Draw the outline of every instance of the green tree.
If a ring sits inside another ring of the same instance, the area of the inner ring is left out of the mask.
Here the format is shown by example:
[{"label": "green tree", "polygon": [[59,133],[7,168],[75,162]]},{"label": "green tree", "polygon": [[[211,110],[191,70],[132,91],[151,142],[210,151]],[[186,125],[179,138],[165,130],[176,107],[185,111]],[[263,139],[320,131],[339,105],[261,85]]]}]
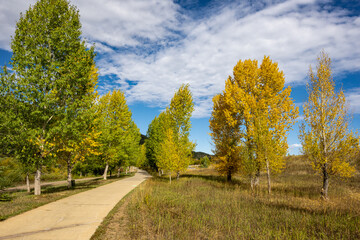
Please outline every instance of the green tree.
[{"label": "green tree", "polygon": [[82,101],[84,94],[88,92],[89,75],[94,62],[94,48],[87,49],[85,42],[81,40],[81,27],[78,10],[66,0],[40,0],[28,9],[25,14],[21,14],[16,26],[16,31],[11,43],[11,47],[13,54],[11,61],[12,69],[15,78],[10,87],[16,99],[18,113],[17,118],[26,138],[22,140],[25,146],[31,145],[31,148],[17,147],[16,152],[27,155],[33,159],[36,170],[35,179],[35,194],[39,195],[41,191],[40,179],[42,166],[54,158],[55,142],[54,136],[60,131],[67,130],[61,128],[62,122],[72,114],[78,103]]},{"label": "green tree", "polygon": [[171,101],[170,106],[168,110],[170,127],[174,134],[174,140],[178,147],[179,153],[179,158],[175,158],[180,161],[174,165],[178,168],[174,170],[177,174],[177,180],[180,175],[180,171],[185,170],[188,166],[192,157],[192,152],[195,148],[195,144],[190,141],[189,136],[191,127],[191,123],[190,119],[194,110],[193,100],[189,85],[184,85],[184,83],[174,95]]},{"label": "green tree", "polygon": [[114,90],[112,93],[110,92],[100,98],[97,108],[97,113],[99,121],[99,129],[101,133],[99,137],[100,147],[105,166],[104,175],[104,179],[107,179],[107,172],[110,166],[112,167],[123,164],[129,166],[134,155],[138,151],[140,138],[140,132],[131,118],[131,113],[126,103],[125,95],[119,90]]},{"label": "green tree", "polygon": [[305,125],[303,122],[300,132],[300,138],[303,148],[303,152],[309,159],[313,168],[322,174],[323,180],[323,184],[321,192],[323,198],[328,200],[328,192],[330,175],[339,175],[342,177],[349,177],[353,175],[355,171],[355,167],[351,163],[355,156],[359,148],[359,138],[352,132],[348,130],[348,122],[346,102],[343,91],[335,92],[335,85],[332,78],[331,65],[331,59],[323,50],[318,57],[318,63],[315,74],[310,67],[309,75],[310,81],[307,86],[308,88],[309,99],[304,106],[304,117]]},{"label": "green tree", "polygon": [[96,128],[95,120],[95,108],[94,106],[97,95],[95,89],[98,77],[97,70],[93,64],[89,77],[88,82],[85,82],[80,91],[71,98],[64,99],[64,105],[66,105],[66,109],[59,123],[59,130],[56,135],[56,140],[57,156],[61,158],[67,165],[67,174],[68,188],[72,187],[72,170],[77,161],[83,161],[87,155],[93,154],[98,155],[97,149],[99,144],[95,141],[100,134]]},{"label": "green tree", "polygon": [[146,150],[146,156],[148,164],[153,170],[158,171],[159,171],[159,167],[157,163],[157,158],[160,146],[162,142],[163,142],[165,138],[165,134],[168,123],[167,122],[167,115],[166,111],[163,112],[158,115],[160,116],[155,117],[149,125],[147,133],[147,139],[145,140]]}]

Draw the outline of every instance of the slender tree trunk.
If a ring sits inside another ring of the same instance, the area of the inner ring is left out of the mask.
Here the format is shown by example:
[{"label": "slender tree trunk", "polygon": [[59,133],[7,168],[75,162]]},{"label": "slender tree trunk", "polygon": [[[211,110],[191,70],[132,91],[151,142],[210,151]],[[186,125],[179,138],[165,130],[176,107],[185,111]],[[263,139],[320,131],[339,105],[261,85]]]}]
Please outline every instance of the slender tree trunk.
[{"label": "slender tree trunk", "polygon": [[327,165],[324,164],[322,168],[323,174],[323,186],[321,192],[322,197],[324,200],[328,200],[328,195],[329,179],[329,175],[327,171]]},{"label": "slender tree trunk", "polygon": [[259,186],[260,170],[261,169],[257,169],[255,175],[251,176],[251,187],[252,191],[257,190],[255,189]]},{"label": "slender tree trunk", "polygon": [[31,191],[30,186],[29,176],[29,172],[27,172],[26,175],[26,180],[27,192],[30,192]]},{"label": "slender tree trunk", "polygon": [[42,168],[38,167],[35,174],[34,185],[34,194],[36,195],[40,195],[41,193],[41,169]]},{"label": "slender tree trunk", "polygon": [[71,187],[75,187],[73,186],[72,177],[72,171],[71,156],[68,157],[67,166],[67,177],[68,189],[73,188]]},{"label": "slender tree trunk", "polygon": [[126,176],[128,173],[128,167],[126,167]]},{"label": "slender tree trunk", "polygon": [[121,171],[121,167],[119,167],[117,172],[117,176],[119,179]]},{"label": "slender tree trunk", "polygon": [[269,162],[267,158],[266,159],[266,167],[267,173],[268,189],[268,193],[271,194],[271,182],[270,171]]},{"label": "slender tree trunk", "polygon": [[104,171],[103,178],[105,180],[107,180],[107,174],[109,166],[108,162],[106,162],[106,166]]},{"label": "slender tree trunk", "polygon": [[161,170],[159,168],[158,173],[159,177],[161,177],[162,173],[161,175]]},{"label": "slender tree trunk", "polygon": [[171,178],[172,172],[169,173],[170,185],[171,183]]},{"label": "slender tree trunk", "polygon": [[180,174],[179,170],[177,173],[177,180],[179,180]]},{"label": "slender tree trunk", "polygon": [[227,174],[227,182],[230,182],[232,179],[232,175],[231,171],[228,171]]}]

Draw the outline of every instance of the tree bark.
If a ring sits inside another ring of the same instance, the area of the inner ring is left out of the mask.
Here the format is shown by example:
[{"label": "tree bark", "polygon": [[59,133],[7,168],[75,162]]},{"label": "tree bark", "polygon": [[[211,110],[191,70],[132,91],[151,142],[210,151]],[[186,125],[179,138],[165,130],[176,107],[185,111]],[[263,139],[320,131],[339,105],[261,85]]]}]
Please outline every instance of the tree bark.
[{"label": "tree bark", "polygon": [[177,180],[179,180],[180,174],[179,170],[177,173]]},{"label": "tree bark", "polygon": [[169,173],[170,185],[171,183],[171,176],[172,172]]},{"label": "tree bark", "polygon": [[119,179],[121,171],[121,167],[119,167],[117,172],[117,176]]},{"label": "tree bark", "polygon": [[260,172],[260,168],[259,170],[258,168],[255,174],[256,175],[251,176],[251,189],[252,191],[256,190],[256,189],[259,185]]},{"label": "tree bark", "polygon": [[69,156],[67,162],[67,177],[68,189],[73,188],[71,187],[75,187],[73,186],[72,177],[72,171],[71,156]]},{"label": "tree bark", "polygon": [[227,182],[230,182],[232,179],[232,175],[230,171],[227,173]]},{"label": "tree bark", "polygon": [[266,160],[266,167],[267,173],[268,189],[268,193],[271,194],[271,182],[270,171],[269,162],[267,158]]},{"label": "tree bark", "polygon": [[107,174],[109,166],[108,162],[106,162],[106,166],[104,171],[103,178],[105,180],[107,180]]},{"label": "tree bark", "polygon": [[27,172],[26,175],[26,180],[27,192],[30,192],[31,191],[30,186],[29,176],[29,172]]},{"label": "tree bark", "polygon": [[161,177],[162,173],[161,175],[161,170],[159,168],[158,173],[159,177]]},{"label": "tree bark", "polygon": [[321,192],[322,197],[324,200],[328,200],[328,195],[329,179],[329,175],[327,171],[327,167],[325,164],[322,168],[323,174],[323,186]]},{"label": "tree bark", "polygon": [[34,185],[34,194],[36,195],[40,195],[41,193],[41,171],[40,167],[38,167],[35,174]]}]

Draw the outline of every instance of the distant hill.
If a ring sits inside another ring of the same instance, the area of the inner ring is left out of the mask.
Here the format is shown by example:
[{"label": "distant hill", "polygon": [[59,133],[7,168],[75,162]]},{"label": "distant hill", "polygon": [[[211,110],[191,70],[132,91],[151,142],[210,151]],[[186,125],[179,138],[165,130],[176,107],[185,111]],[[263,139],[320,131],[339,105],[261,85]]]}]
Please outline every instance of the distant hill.
[{"label": "distant hill", "polygon": [[206,156],[210,159],[214,156],[213,155],[202,152],[197,152],[193,151],[192,154],[194,159],[198,159],[202,158]]}]

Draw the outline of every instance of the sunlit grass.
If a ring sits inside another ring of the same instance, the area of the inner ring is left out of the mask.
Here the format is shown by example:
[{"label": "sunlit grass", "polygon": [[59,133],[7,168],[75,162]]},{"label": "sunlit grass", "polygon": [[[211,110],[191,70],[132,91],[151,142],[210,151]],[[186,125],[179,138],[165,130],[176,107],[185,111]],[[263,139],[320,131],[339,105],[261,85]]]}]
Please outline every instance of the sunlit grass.
[{"label": "sunlit grass", "polygon": [[[227,183],[224,177],[216,175],[214,169],[201,169],[188,171],[180,180],[169,183],[167,178],[154,178],[149,180],[129,196],[125,212],[128,229],[124,238],[133,239],[360,239],[360,179],[358,175],[344,182],[334,178],[332,179],[329,191],[330,201],[320,200],[321,177],[313,174],[311,169],[305,163],[303,159],[292,158],[285,172],[273,178],[273,193],[268,196],[265,176],[262,177],[260,190],[256,194],[250,191],[250,186],[246,177],[237,176],[232,183]],[[104,239],[111,239],[104,234]]]}]

